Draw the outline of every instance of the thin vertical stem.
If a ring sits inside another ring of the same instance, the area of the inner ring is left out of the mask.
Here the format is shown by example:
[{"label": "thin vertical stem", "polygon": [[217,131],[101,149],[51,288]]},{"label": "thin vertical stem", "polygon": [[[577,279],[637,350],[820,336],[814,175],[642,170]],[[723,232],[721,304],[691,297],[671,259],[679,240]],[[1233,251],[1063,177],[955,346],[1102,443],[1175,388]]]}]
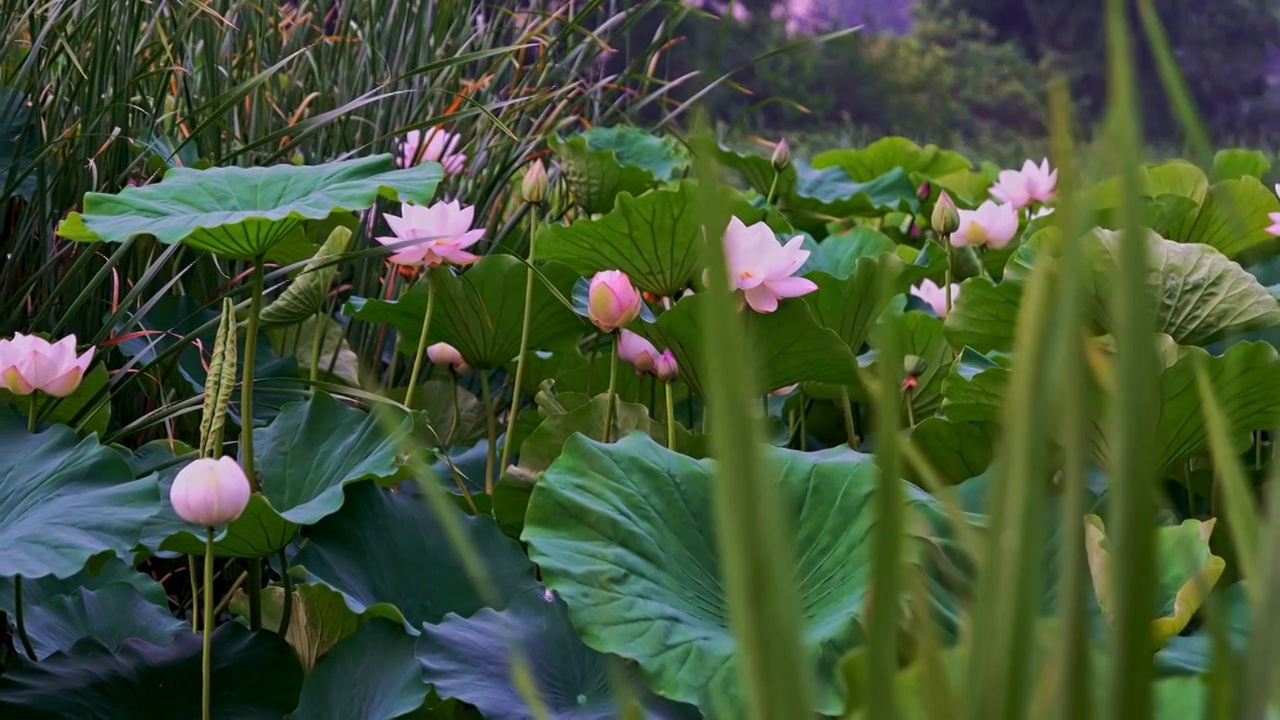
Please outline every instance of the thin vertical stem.
[{"label": "thin vertical stem", "polygon": [[37,428],[37,396],[35,391],[33,391],[30,396],[30,410],[28,420],[28,431],[31,433],[35,433]]},{"label": "thin vertical stem", "polygon": [[490,381],[486,370],[481,370],[480,375],[482,394],[482,399],[485,407],[488,444],[485,477],[485,493],[492,495],[494,484],[494,468],[496,461],[497,426],[495,410],[491,393]]},{"label": "thin vertical stem", "polygon": [[404,405],[412,410],[412,402],[426,352],[428,334],[434,307],[434,288],[430,278],[430,272],[426,271],[423,280],[427,286],[427,303],[421,328],[420,335],[404,400]]},{"label": "thin vertical stem", "polygon": [[850,397],[846,386],[840,386],[841,394],[842,408],[847,438],[847,443],[850,449],[856,449],[858,442]]},{"label": "thin vertical stem", "polygon": [[15,621],[17,632],[23,648],[29,659],[33,662],[37,660],[25,627],[23,604],[23,575],[15,575],[14,584]]},{"label": "thin vertical stem", "polygon": [[202,716],[203,720],[210,720],[211,716],[211,635],[214,622],[213,589],[214,529],[209,526],[206,530],[206,541],[204,571],[204,630],[202,640]]},{"label": "thin vertical stem", "polygon": [[[528,349],[535,277],[533,264],[536,258],[537,205],[530,205],[530,228],[529,247],[522,326],[519,355],[518,354],[512,397],[512,404],[507,424],[507,435],[509,436],[517,421],[520,407],[520,397]],[[508,465],[512,443],[504,443],[500,468],[505,469]]]},{"label": "thin vertical stem", "polygon": [[310,358],[310,365],[309,378],[312,385],[318,380],[320,357],[323,338],[328,326],[324,321],[328,318],[322,310],[314,316],[314,321],[312,344]]},{"label": "thin vertical stem", "polygon": [[283,549],[278,552],[278,557],[281,564],[281,578],[283,586],[283,605],[278,634],[282,637],[286,636],[291,622],[293,599],[293,586],[292,579],[289,573],[288,559]]},{"label": "thin vertical stem", "polygon": [[673,382],[664,383],[667,429],[667,449],[675,451],[676,424],[675,419],[673,391]]},{"label": "thin vertical stem", "polygon": [[954,261],[954,256],[948,235],[942,235],[942,242],[946,251],[947,259],[947,264],[944,277],[945,295],[945,305],[948,315],[949,315],[953,305],[953,274],[952,265]]},{"label": "thin vertical stem", "polygon": [[616,400],[615,398],[617,383],[618,349],[620,334],[614,336],[610,365],[610,378],[609,385],[606,395],[606,413],[602,441],[608,443],[612,441],[612,428],[615,412],[614,408]]},{"label": "thin vertical stem", "polygon": [[188,554],[188,573],[191,585],[192,595],[192,632],[196,634],[200,634],[200,626],[199,622],[200,614],[200,600],[197,576],[197,567],[194,554]]},{"label": "thin vertical stem", "polygon": [[240,454],[242,466],[254,492],[261,491],[255,471],[255,459],[253,449],[253,400],[256,350],[258,336],[259,316],[261,311],[264,279],[263,259],[260,255],[253,261],[251,301],[247,322],[244,355],[244,366],[242,376]]}]

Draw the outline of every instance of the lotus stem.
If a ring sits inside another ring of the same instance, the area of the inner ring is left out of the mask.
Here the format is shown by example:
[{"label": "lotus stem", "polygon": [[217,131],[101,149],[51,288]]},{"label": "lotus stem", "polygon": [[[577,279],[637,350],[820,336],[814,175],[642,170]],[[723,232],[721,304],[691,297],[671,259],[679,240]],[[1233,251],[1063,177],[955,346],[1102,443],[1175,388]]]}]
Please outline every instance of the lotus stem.
[{"label": "lotus stem", "polygon": [[603,434],[603,442],[608,443],[612,441],[612,428],[614,417],[614,408],[617,383],[618,349],[620,342],[620,334],[615,334],[613,338],[613,345],[610,363],[610,378],[609,385],[606,395],[606,413]]},{"label": "lotus stem", "polygon": [[325,321],[327,317],[323,311],[320,311],[315,314],[314,321],[313,334],[310,361],[310,372],[309,377],[310,381],[313,385],[318,381],[320,356],[322,348],[322,343],[324,335],[327,329]]},{"label": "lotus stem", "polygon": [[952,269],[953,257],[953,253],[950,244],[949,235],[944,235],[942,239],[946,249],[947,259],[947,263],[944,280],[945,294],[945,305],[948,315],[952,309],[953,299],[952,279],[953,275]]},{"label": "lotus stem", "polygon": [[211,716],[211,635],[214,622],[213,599],[213,569],[214,547],[214,531],[213,527],[206,527],[206,540],[204,570],[204,619],[202,643],[202,720],[210,720]]},{"label": "lotus stem", "polygon": [[[520,407],[520,397],[529,342],[532,308],[532,299],[535,278],[533,264],[535,260],[537,221],[537,205],[530,205],[530,228],[529,247],[521,338],[512,393],[512,404],[507,423],[506,433],[509,439],[516,424]],[[504,442],[500,467],[504,471],[509,462],[512,443]]]},{"label": "lotus stem", "polygon": [[281,577],[284,591],[282,611],[278,633],[282,637],[286,637],[291,621],[293,598],[293,586],[289,571],[288,560],[285,552],[282,548],[278,554],[281,565]]},{"label": "lotus stem", "polygon": [[771,183],[768,193],[766,196],[766,205],[772,205],[773,203],[776,190],[781,171],[775,170],[774,176]]},{"label": "lotus stem", "polygon": [[850,449],[856,449],[858,441],[850,397],[846,386],[841,386],[841,395],[842,407],[847,436],[847,443]]},{"label": "lotus stem", "polygon": [[253,424],[253,398],[256,348],[260,315],[262,304],[264,277],[263,260],[260,255],[253,262],[251,300],[247,322],[244,352],[244,365],[242,377],[241,408],[240,461],[254,493],[261,490],[256,474],[252,432]]},{"label": "lotus stem", "polygon": [[426,352],[428,333],[434,306],[434,287],[430,280],[430,275],[428,270],[424,275],[424,281],[427,286],[427,303],[414,360],[404,400],[404,405],[411,409],[417,382]]},{"label": "lotus stem", "polygon": [[451,368],[450,373],[452,408],[452,422],[449,430],[443,441],[444,446],[450,446],[456,434],[461,421],[460,406],[460,402],[458,398],[458,378],[456,373]]},{"label": "lotus stem", "polygon": [[30,396],[30,410],[28,420],[28,432],[35,434],[37,427],[37,394],[33,391]]},{"label": "lotus stem", "polygon": [[189,553],[187,556],[188,562],[188,573],[191,585],[192,595],[192,632],[196,634],[200,634],[200,627],[199,620],[200,614],[199,610],[200,604],[199,589],[196,574],[196,565],[195,556]]},{"label": "lotus stem", "polygon": [[249,616],[251,630],[257,631],[261,629],[262,619],[262,608],[261,601],[262,581],[261,558],[253,557],[248,560],[246,592],[249,600]]},{"label": "lotus stem", "polygon": [[675,452],[676,425],[675,418],[673,391],[673,383],[668,382],[664,383],[667,429],[667,448]]},{"label": "lotus stem", "polygon": [[37,660],[31,643],[26,631],[24,618],[23,603],[23,575],[15,575],[14,584],[15,623],[18,635],[25,653],[33,663]]},{"label": "lotus stem", "polygon": [[485,490],[486,494],[492,495],[494,484],[494,468],[496,461],[496,450],[497,428],[496,415],[491,393],[490,382],[487,371],[481,370],[480,377],[483,399],[486,415],[487,437],[488,441],[485,476]]}]

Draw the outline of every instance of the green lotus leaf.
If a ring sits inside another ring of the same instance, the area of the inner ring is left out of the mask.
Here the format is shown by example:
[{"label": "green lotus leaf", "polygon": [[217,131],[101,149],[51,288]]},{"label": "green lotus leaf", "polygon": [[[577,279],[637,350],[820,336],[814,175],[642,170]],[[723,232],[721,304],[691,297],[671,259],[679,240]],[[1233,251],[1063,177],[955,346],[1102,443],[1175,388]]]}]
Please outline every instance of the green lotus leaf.
[{"label": "green lotus leaf", "polygon": [[548,138],[548,145],[556,154],[562,165],[570,192],[581,207],[589,214],[607,213],[614,208],[615,199],[624,192],[637,196],[649,189],[674,179],[688,163],[687,153],[675,138],[668,136],[656,136],[631,126],[593,128],[565,139],[555,136]]},{"label": "green lotus leaf", "polygon": [[26,432],[25,419],[8,408],[0,407],[0,548],[0,576],[20,575],[34,579],[50,574],[63,579],[82,570],[90,559],[106,550],[127,558],[140,537],[144,522],[161,510],[160,495],[155,477],[136,479],[120,453],[99,444],[95,435],[80,441],[67,426],[56,425],[34,434]]},{"label": "green lotus leaf", "polygon": [[[1184,675],[1198,678],[1208,673],[1217,661],[1216,656],[1221,652],[1211,628],[1202,625],[1197,631],[1173,636],[1155,655],[1156,672],[1162,675]],[[1243,657],[1254,635],[1254,626],[1245,584],[1243,580],[1230,585],[1222,593],[1216,607],[1226,631],[1227,639],[1236,657]]]},{"label": "green lotus leaf", "polygon": [[492,601],[498,606],[536,584],[530,562],[517,543],[504,535],[489,517],[468,517],[453,505],[447,506],[487,570],[495,595],[489,599],[477,590],[438,518],[422,497],[405,493],[391,493],[371,483],[355,483],[346,489],[347,499],[340,511],[304,531],[307,542],[292,560],[295,569],[307,582],[322,583],[340,592],[350,610],[360,615],[367,611],[403,619],[408,629],[415,629],[425,622],[438,622],[449,612],[469,616]]},{"label": "green lotus leaf", "polygon": [[699,191],[696,183],[685,181],[670,189],[660,189],[635,197],[627,193],[619,194],[614,210],[599,218],[582,218],[569,225],[558,224],[544,226],[537,239],[538,257],[564,262],[587,278],[598,271],[614,269],[625,272],[638,289],[660,296],[676,296],[701,275],[703,236],[698,200]]},{"label": "green lotus leaf", "polygon": [[997,284],[985,277],[972,277],[960,284],[960,290],[944,323],[945,334],[953,348],[960,349],[968,346],[979,352],[1008,351],[1012,349],[1019,308],[1022,299],[1023,285],[1019,280],[1009,278]]},{"label": "green lotus leaf", "polygon": [[[292,715],[297,718],[344,720],[355,718],[382,720],[405,717],[421,708],[430,692],[415,656],[415,639],[397,623],[374,618],[359,627],[324,654],[309,672],[302,686],[299,705]],[[501,676],[488,674],[489,683],[496,682]]]},{"label": "green lotus leaf", "polygon": [[260,319],[261,327],[266,328],[283,325],[293,325],[311,318],[323,308],[332,282],[337,273],[338,267],[333,258],[344,253],[350,241],[352,234],[350,229],[341,225],[335,228],[297,276],[281,294],[261,310]]},{"label": "green lotus leaf", "polygon": [[[309,376],[314,352],[318,348],[319,379],[355,387],[361,387],[360,371],[361,365],[360,360],[346,339],[346,329],[331,316],[317,314],[303,320],[296,325],[272,328],[266,331],[270,341],[270,348],[282,357],[292,357],[301,373]],[[316,333],[322,333],[318,339]]]},{"label": "green lotus leaf", "polygon": [[[129,564],[108,552],[92,558],[80,571],[64,578],[58,578],[52,575],[36,578],[24,578],[23,589],[24,605],[36,606],[57,597],[70,595],[81,589],[96,591],[119,583],[135,588],[150,603],[160,607],[168,602],[163,587],[149,576],[137,571]],[[12,614],[14,607],[13,578],[0,577],[0,611]]]},{"label": "green lotus leaf", "polygon": [[1221,149],[1215,154],[1210,175],[1211,182],[1216,183],[1226,180],[1236,180],[1246,177],[1261,179],[1269,172],[1272,166],[1266,155],[1260,151],[1235,148]]},{"label": "green lotus leaf", "polygon": [[[841,384],[850,382],[854,373],[854,358],[848,347],[835,332],[818,324],[803,299],[790,299],[781,302],[777,311],[766,314],[756,313],[746,309],[741,313],[759,370],[757,376],[762,381],[760,394],[801,381],[815,381]],[[652,322],[636,321],[631,329],[642,335],[659,348],[670,348],[677,360],[681,380],[700,395],[705,395],[703,378],[705,353],[715,350],[705,347],[704,306],[709,298],[704,292],[682,299]]]},{"label": "green lotus leaf", "polygon": [[[116,651],[94,639],[81,640],[65,653],[57,653],[39,663],[22,663],[0,675],[0,716],[33,720],[61,720],[65,718],[192,718],[201,716],[201,637],[191,632],[179,632],[168,645],[156,646],[137,639],[124,640]],[[278,720],[295,708],[304,675],[288,644],[275,633],[254,633],[237,623],[227,623],[217,628],[212,637],[212,717],[221,720]]]},{"label": "green lotus leaf", "polygon": [[854,262],[853,272],[846,277],[840,278],[820,271],[811,273],[805,277],[818,285],[818,290],[803,297],[818,324],[834,332],[854,354],[860,351],[875,323],[890,305],[894,296],[904,291],[910,283],[904,275],[906,266],[895,254],[887,253],[874,257],[860,257]]},{"label": "green lotus leaf", "polygon": [[[1000,428],[996,423],[982,422],[959,422],[945,417],[927,417],[908,431],[915,446],[941,478],[950,484],[956,485],[987,472],[993,462]],[[908,463],[905,474],[909,480],[919,478],[919,472]]]},{"label": "green lotus leaf", "polygon": [[[636,660],[654,692],[677,701],[705,705],[709,696],[743,699],[738,652],[729,623],[712,528],[711,485],[714,464],[670,452],[642,434],[633,434],[609,446],[575,435],[532,491],[523,538],[547,585],[563,597],[580,638],[592,649]],[[815,712],[837,714],[842,701],[833,676],[837,659],[864,636],[860,618],[870,579],[872,550],[868,538],[876,519],[873,498],[880,483],[874,461],[850,461],[851,453],[808,454],[774,448],[769,456],[802,551],[794,572],[803,614],[805,652],[817,691]],[[904,562],[916,556],[920,546],[908,538]],[[909,514],[921,510],[915,500]]]},{"label": "green lotus leaf", "polygon": [[[215,552],[221,556],[262,557],[277,552],[288,544],[300,526],[311,525],[336,512],[343,505],[343,487],[358,480],[389,478],[398,472],[399,441],[410,431],[411,419],[401,413],[389,419],[345,405],[319,390],[309,399],[286,406],[269,426],[254,431],[256,464],[263,493],[252,496],[245,512],[215,537]],[[201,554],[205,544],[204,531],[183,522],[169,505],[148,527],[148,538],[162,538],[157,547],[162,551]],[[178,468],[174,468],[162,481],[166,496]]]},{"label": "green lotus leaf", "polygon": [[[398,623],[401,617],[388,607],[376,607],[359,614],[351,610],[340,593],[322,584],[295,584],[289,626],[283,634],[294,650],[304,670],[309,673],[319,658],[338,642],[352,634],[367,620],[374,617],[383,617]],[[280,634],[280,625],[283,618],[284,592],[282,587],[273,584],[262,591],[262,626],[266,630]],[[236,590],[228,605],[228,610],[242,618],[249,617],[249,601],[244,589]]]},{"label": "green lotus leaf", "polygon": [[[1202,345],[1223,337],[1248,331],[1280,326],[1280,302],[1248,272],[1212,247],[1171,241],[1147,230],[1146,235],[1151,261],[1146,281],[1147,294],[1155,305],[1157,331],[1171,336],[1176,343],[1184,345]],[[1115,327],[1110,313],[1115,264],[1120,240],[1119,233],[1105,230],[1095,230],[1084,238],[1092,258],[1092,289],[1095,315],[1104,329],[1110,331]]]},{"label": "green lotus leaf", "polygon": [[58,225],[57,234],[71,240],[85,242],[122,242],[137,235],[151,235],[164,244],[182,243],[227,257],[247,260],[261,256],[307,220],[322,220],[337,212],[370,208],[379,197],[422,204],[430,201],[444,172],[437,163],[423,163],[407,169],[394,169],[392,155],[384,154],[359,159],[338,161],[313,166],[219,167],[201,170],[174,167],[159,183],[126,188],[117,194],[86,193],[83,212],[72,212]]},{"label": "green lotus leaf", "polygon": [[[441,697],[458,699],[475,707],[489,720],[520,720],[534,716],[518,684],[514,656],[518,652],[532,676],[533,691],[541,698],[550,717],[570,717],[580,720],[608,720],[618,717],[622,699],[640,700],[643,716],[660,720],[700,717],[692,708],[658,698],[633,679],[621,662],[585,646],[570,622],[565,603],[549,591],[537,588],[521,593],[503,612],[485,608],[467,619],[451,613],[438,625],[425,625],[416,643],[416,653],[422,667],[421,679],[432,685]],[[621,679],[625,686],[615,687]]]},{"label": "green lotus leaf", "polygon": [[[1225,567],[1225,561],[1210,551],[1209,541],[1216,519],[1204,521],[1189,519],[1176,526],[1162,526],[1156,531],[1157,571],[1157,605],[1152,625],[1154,647],[1159,648],[1184,628],[1217,582]],[[1087,555],[1095,593],[1106,618],[1113,622],[1116,598],[1112,588],[1112,572],[1108,538],[1103,520],[1095,514],[1084,518]]]},{"label": "green lotus leaf", "polygon": [[[460,275],[453,275],[447,267],[435,268],[429,279],[435,286],[436,304],[429,332],[429,342],[443,341],[455,346],[471,366],[479,368],[500,367],[519,354],[524,311],[524,291],[527,267],[520,259],[507,255],[490,255],[482,258]],[[427,300],[427,287],[419,282],[394,301],[354,298],[347,303],[347,313],[358,319],[394,325],[400,337],[398,346],[408,354],[416,351]],[[535,276],[529,342],[529,348],[541,349],[585,330],[586,325],[549,290],[543,280]],[[557,262],[549,262],[539,266],[540,274],[565,298],[571,296],[578,275],[567,266]]]},{"label": "green lotus leaf", "polygon": [[865,226],[859,226],[845,232],[828,236],[821,243],[817,243],[808,260],[799,273],[805,275],[814,270],[821,271],[840,279],[848,278],[856,272],[858,260],[865,257],[875,259],[887,253],[895,253],[897,246],[893,240],[879,231]]},{"label": "green lotus leaf", "polygon": [[965,346],[950,368],[942,387],[943,396],[942,410],[949,419],[959,422],[1001,422],[1003,401],[1011,370],[1011,360],[1008,356],[1000,354],[985,355]]},{"label": "green lotus leaf", "polygon": [[813,166],[819,169],[838,165],[855,181],[865,181],[878,177],[899,167],[908,173],[932,179],[971,169],[972,163],[960,153],[939,148],[931,144],[922,147],[905,138],[892,136],[879,139],[862,149],[842,149],[830,150],[817,154],[813,159]]},{"label": "green lotus leaf", "polygon": [[58,651],[68,652],[82,638],[95,638],[114,651],[128,638],[137,638],[155,645],[167,645],[177,633],[190,630],[189,624],[179,621],[170,614],[167,604],[158,605],[141,594],[138,589],[127,583],[113,583],[96,590],[80,588],[66,595],[59,595],[36,604],[24,599],[27,632],[38,658],[43,659]]}]

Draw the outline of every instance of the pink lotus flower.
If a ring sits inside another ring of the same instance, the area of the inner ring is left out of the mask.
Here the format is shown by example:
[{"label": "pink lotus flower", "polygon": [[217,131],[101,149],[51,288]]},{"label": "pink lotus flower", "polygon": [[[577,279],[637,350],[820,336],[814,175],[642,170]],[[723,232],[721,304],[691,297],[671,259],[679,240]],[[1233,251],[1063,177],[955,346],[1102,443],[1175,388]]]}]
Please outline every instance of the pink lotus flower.
[{"label": "pink lotus flower", "polygon": [[[910,294],[921,299],[932,308],[938,317],[946,317],[947,313],[946,292],[945,286],[941,287],[926,278],[918,285],[910,288]],[[960,288],[959,284],[951,284],[953,304],[959,294]]]},{"label": "pink lotus flower", "polygon": [[990,195],[994,198],[1009,204],[1018,209],[1026,207],[1034,202],[1050,202],[1055,196],[1055,190],[1058,173],[1056,169],[1051,169],[1047,159],[1043,159],[1039,166],[1027,159],[1020,170],[1002,170],[998,175],[998,181],[990,188]]},{"label": "pink lotus flower", "polygon": [[674,355],[670,349],[666,349],[660,354],[655,356],[654,361],[654,373],[659,381],[668,383],[674,381],[678,374],[678,365]]},{"label": "pink lotus flower", "polygon": [[194,460],[179,471],[170,489],[170,502],[179,517],[189,523],[210,527],[227,523],[239,517],[247,505],[251,494],[250,484],[240,465],[232,457],[224,456],[218,459],[204,458]]},{"label": "pink lotus flower", "polygon": [[780,397],[788,395],[798,388],[798,384],[794,384],[778,388],[767,394],[771,397]]},{"label": "pink lotus flower", "polygon": [[76,340],[74,335],[70,335],[55,343],[51,343],[37,336],[18,334],[11,339],[0,340],[0,387],[16,395],[29,395],[38,390],[54,397],[65,397],[74,392],[79,385],[94,356],[94,348],[90,348],[77,357],[75,352]]},{"label": "pink lotus flower", "polygon": [[956,247],[975,246],[985,246],[995,249],[1004,248],[1017,233],[1019,222],[1016,208],[1009,204],[997,204],[991,201],[986,201],[974,210],[959,210],[960,226],[950,237],[951,244]]},{"label": "pink lotus flower", "polygon": [[638,334],[623,328],[620,333],[618,340],[618,351],[621,358],[635,367],[637,374],[654,371],[655,359],[659,354],[655,346]]},{"label": "pink lotus flower", "polygon": [[[1272,225],[1266,228],[1266,231],[1271,234],[1276,236],[1280,236],[1280,212],[1272,212],[1268,214]],[[1275,189],[1278,196],[1280,196],[1280,184],[1276,184]]]},{"label": "pink lotus flower", "polygon": [[726,228],[724,242],[730,289],[743,291],[747,303],[755,312],[770,313],[776,310],[780,299],[798,297],[817,290],[817,285],[806,279],[792,276],[808,259],[810,252],[801,248],[803,236],[792,237],[785,245],[780,245],[772,229],[762,221],[746,227],[739,218],[733,217]]},{"label": "pink lotus flower", "polygon": [[626,274],[617,270],[609,270],[596,273],[589,283],[588,296],[588,315],[592,322],[603,332],[610,333],[630,323],[639,315],[642,299],[640,292],[634,288]]},{"label": "pink lotus flower", "polygon": [[403,167],[410,167],[424,161],[440,162],[446,175],[457,174],[462,170],[468,156],[456,151],[461,139],[460,135],[451,133],[438,126],[426,131],[425,148],[423,146],[423,135],[421,131],[415,130],[408,131],[401,143],[401,155],[397,163]]},{"label": "pink lotus flower", "polygon": [[401,207],[401,215],[383,214],[394,236],[374,238],[381,244],[395,245],[414,240],[422,241],[398,248],[390,259],[392,263],[406,265],[422,265],[434,267],[444,263],[463,265],[475,262],[479,257],[464,250],[475,244],[483,235],[483,229],[470,229],[474,214],[474,206],[463,207],[457,201],[441,202],[426,207],[405,203]]},{"label": "pink lotus flower", "polygon": [[438,365],[449,365],[457,374],[465,373],[470,369],[468,364],[458,350],[453,346],[445,342],[438,342],[429,346],[426,351],[428,357],[431,362]]}]

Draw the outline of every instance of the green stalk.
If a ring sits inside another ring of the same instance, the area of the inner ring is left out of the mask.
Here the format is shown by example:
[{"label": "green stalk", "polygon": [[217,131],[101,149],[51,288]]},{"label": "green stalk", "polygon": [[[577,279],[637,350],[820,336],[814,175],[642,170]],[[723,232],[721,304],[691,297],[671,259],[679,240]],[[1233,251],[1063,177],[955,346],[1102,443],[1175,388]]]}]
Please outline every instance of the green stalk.
[{"label": "green stalk", "polygon": [[614,416],[615,397],[617,384],[618,346],[620,342],[620,334],[615,334],[613,338],[613,346],[610,363],[610,378],[609,385],[606,395],[606,411],[602,441],[608,443],[612,441],[612,427]]},{"label": "green stalk", "polygon": [[412,410],[412,402],[418,379],[426,352],[428,333],[434,306],[434,286],[431,282],[428,269],[424,274],[423,280],[427,285],[427,303],[414,360],[404,400],[404,405]]},{"label": "green stalk", "polygon": [[948,315],[949,315],[953,305],[953,299],[952,280],[953,276],[952,265],[954,260],[954,256],[948,235],[942,235],[942,241],[946,250],[947,262],[944,279],[945,293],[945,305]]},{"label": "green stalk", "polygon": [[19,574],[15,576],[14,585],[15,620],[17,632],[24,650],[29,659],[35,663],[37,659],[26,631],[24,618],[23,603],[23,576]]},{"label": "green stalk", "polygon": [[842,408],[847,438],[847,443],[850,449],[856,449],[858,442],[850,397],[846,386],[840,386],[841,394]]},{"label": "green stalk", "polygon": [[479,372],[481,384],[483,402],[485,407],[488,444],[485,477],[485,490],[486,494],[492,495],[494,484],[494,468],[496,460],[496,452],[497,430],[496,416],[491,393],[490,382],[487,371],[483,370]]},{"label": "green stalk", "polygon": [[776,170],[766,198],[766,205],[772,205],[781,172]]},{"label": "green stalk", "polygon": [[33,390],[30,396],[30,410],[28,420],[28,432],[35,434],[37,427],[37,416],[38,418],[37,398],[36,391]]},{"label": "green stalk", "polygon": [[278,633],[282,637],[286,636],[291,622],[293,599],[293,584],[289,573],[288,560],[283,548],[278,554],[281,565],[281,576],[284,594],[282,611]]},{"label": "green stalk", "polygon": [[262,306],[264,276],[263,259],[260,255],[253,261],[251,302],[247,322],[244,355],[244,366],[242,375],[240,456],[242,465],[253,492],[261,492],[256,474],[252,432],[253,424],[253,399],[256,349],[258,335],[259,317]]},{"label": "green stalk", "polygon": [[318,379],[320,357],[322,346],[323,335],[326,330],[324,320],[328,318],[322,310],[315,315],[314,321],[312,345],[310,357],[310,366],[309,379],[312,384],[316,383]]},{"label": "green stalk", "polygon": [[204,571],[204,619],[202,643],[202,720],[210,720],[211,716],[211,633],[214,622],[213,591],[214,529],[207,526]]},{"label": "green stalk", "polygon": [[200,615],[199,610],[200,601],[199,596],[199,590],[196,575],[196,569],[195,556],[192,554],[188,554],[188,571],[192,592],[192,631],[196,634],[200,634],[200,628],[199,619]]},{"label": "green stalk", "polygon": [[[507,424],[507,434],[510,435],[516,424],[520,407],[520,397],[529,342],[535,274],[533,264],[536,258],[537,206],[530,204],[530,229],[528,262],[520,346],[512,394],[512,405]],[[512,443],[504,443],[500,467],[505,469],[508,465]]]},{"label": "green stalk", "polygon": [[675,451],[676,424],[675,419],[673,391],[673,382],[664,383],[667,429],[667,446],[669,450]]}]

